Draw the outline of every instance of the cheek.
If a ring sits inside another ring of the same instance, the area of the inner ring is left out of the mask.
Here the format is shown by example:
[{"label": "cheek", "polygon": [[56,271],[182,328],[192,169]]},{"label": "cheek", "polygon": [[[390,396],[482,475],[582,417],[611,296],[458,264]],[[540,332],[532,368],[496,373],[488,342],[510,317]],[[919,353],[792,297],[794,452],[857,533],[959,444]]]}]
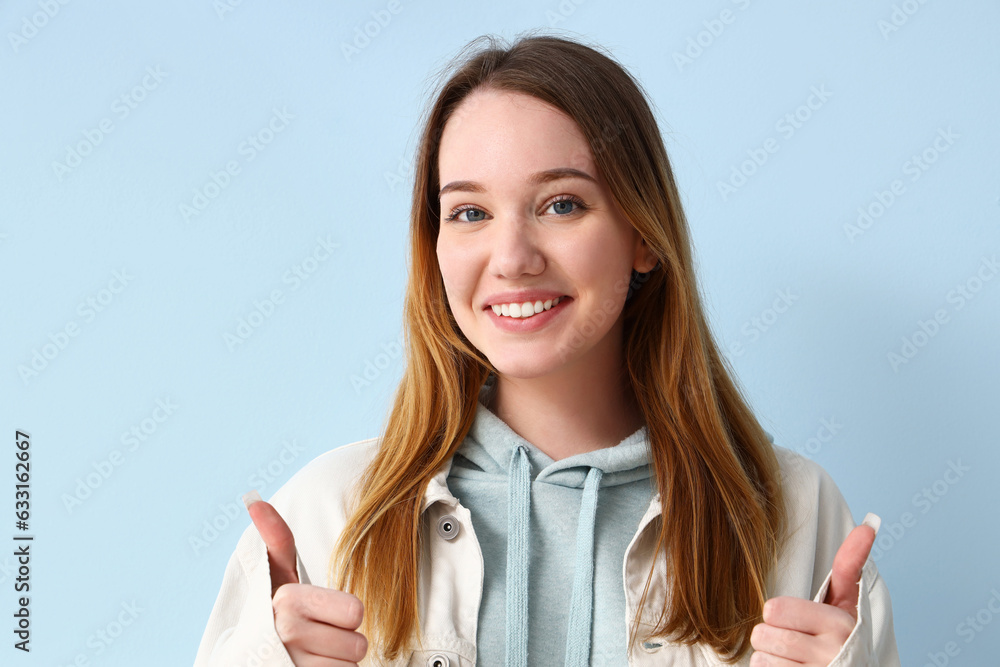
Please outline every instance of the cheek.
[{"label": "cheek", "polygon": [[437,247],[437,258],[439,271],[446,286],[451,284],[453,280],[454,271],[457,264],[450,249],[445,245],[439,244]]},{"label": "cheek", "polygon": [[622,246],[620,238],[613,236],[597,237],[584,246],[578,246],[572,254],[573,273],[581,282],[586,284],[604,297],[611,296],[621,293],[623,300],[631,274],[631,257]]},{"label": "cheek", "polygon": [[470,291],[471,287],[470,273],[467,262],[463,261],[460,253],[445,247],[439,247],[438,254],[438,264],[445,290],[449,300],[460,299]]}]

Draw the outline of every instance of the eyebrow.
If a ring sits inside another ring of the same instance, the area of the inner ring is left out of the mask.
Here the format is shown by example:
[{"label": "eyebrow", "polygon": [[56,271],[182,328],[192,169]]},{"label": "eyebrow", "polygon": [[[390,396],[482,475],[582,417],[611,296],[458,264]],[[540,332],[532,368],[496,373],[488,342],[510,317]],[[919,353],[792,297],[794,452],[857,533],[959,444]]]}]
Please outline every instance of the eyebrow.
[{"label": "eyebrow", "polygon": [[[535,186],[556,180],[568,178],[582,178],[597,183],[596,179],[587,173],[574,168],[566,167],[560,167],[538,172],[529,177],[528,183]],[[439,192],[439,199],[448,192],[459,191],[481,193],[487,192],[485,187],[475,181],[465,180],[451,182],[442,187]]]}]

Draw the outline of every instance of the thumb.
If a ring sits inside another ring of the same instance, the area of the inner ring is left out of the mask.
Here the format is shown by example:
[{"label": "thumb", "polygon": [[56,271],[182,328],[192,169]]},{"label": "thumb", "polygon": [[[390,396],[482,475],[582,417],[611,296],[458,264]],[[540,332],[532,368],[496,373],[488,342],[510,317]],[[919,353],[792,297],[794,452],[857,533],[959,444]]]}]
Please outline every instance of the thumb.
[{"label": "thumb", "polygon": [[244,494],[243,499],[251,518],[267,548],[272,590],[272,598],[277,588],[286,583],[299,583],[296,567],[296,553],[293,534],[285,521],[270,504],[262,500],[256,490]]},{"label": "thumb", "polygon": [[859,585],[863,568],[874,542],[881,519],[873,513],[868,513],[861,525],[855,527],[845,539],[835,555],[830,584],[823,603],[836,606],[851,614],[852,618],[857,619],[857,607],[859,600]]}]

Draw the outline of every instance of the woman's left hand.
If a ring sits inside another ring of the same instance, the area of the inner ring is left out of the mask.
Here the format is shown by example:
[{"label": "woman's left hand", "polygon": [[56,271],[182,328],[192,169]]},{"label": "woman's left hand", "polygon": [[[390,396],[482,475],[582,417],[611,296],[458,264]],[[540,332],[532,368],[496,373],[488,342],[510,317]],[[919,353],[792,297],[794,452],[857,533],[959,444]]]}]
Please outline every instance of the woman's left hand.
[{"label": "woman's left hand", "polygon": [[844,541],[835,556],[830,583],[823,603],[787,596],[773,597],[766,602],[763,611],[763,623],[756,624],[751,635],[751,645],[755,650],[750,659],[750,667],[790,667],[800,665],[812,667],[827,667],[839,652],[856,624],[860,581],[863,567],[874,542],[876,531],[870,526],[863,524],[854,528]]}]

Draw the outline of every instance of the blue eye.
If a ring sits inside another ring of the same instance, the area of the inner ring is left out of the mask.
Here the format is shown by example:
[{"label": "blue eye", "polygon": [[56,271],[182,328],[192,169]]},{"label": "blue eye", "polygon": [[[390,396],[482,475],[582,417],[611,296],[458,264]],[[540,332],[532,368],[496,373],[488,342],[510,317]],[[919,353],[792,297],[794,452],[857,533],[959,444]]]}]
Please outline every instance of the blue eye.
[{"label": "blue eye", "polygon": [[[564,217],[575,212],[586,210],[589,208],[580,198],[574,195],[567,195],[559,198],[549,203],[545,210],[554,209],[557,217]],[[445,221],[471,223],[484,221],[485,217],[478,217],[471,219],[461,220],[457,217],[466,211],[472,211],[477,215],[481,214],[485,216],[485,212],[481,209],[473,205],[464,205],[458,207],[451,212],[451,214],[445,217]],[[569,204],[575,205],[575,208],[569,206]]]},{"label": "blue eye", "polygon": [[569,198],[561,199],[555,201],[550,204],[550,207],[554,207],[555,212],[564,214],[573,212],[574,208],[568,206],[571,204],[579,206],[577,202]]},{"label": "blue eye", "polygon": [[[474,211],[485,215],[485,212],[475,206],[469,205],[464,206],[461,206],[452,211],[450,215],[445,218],[446,221],[456,221],[458,216],[467,211]],[[478,219],[472,220],[457,220],[459,222],[481,222],[482,218]]]}]

